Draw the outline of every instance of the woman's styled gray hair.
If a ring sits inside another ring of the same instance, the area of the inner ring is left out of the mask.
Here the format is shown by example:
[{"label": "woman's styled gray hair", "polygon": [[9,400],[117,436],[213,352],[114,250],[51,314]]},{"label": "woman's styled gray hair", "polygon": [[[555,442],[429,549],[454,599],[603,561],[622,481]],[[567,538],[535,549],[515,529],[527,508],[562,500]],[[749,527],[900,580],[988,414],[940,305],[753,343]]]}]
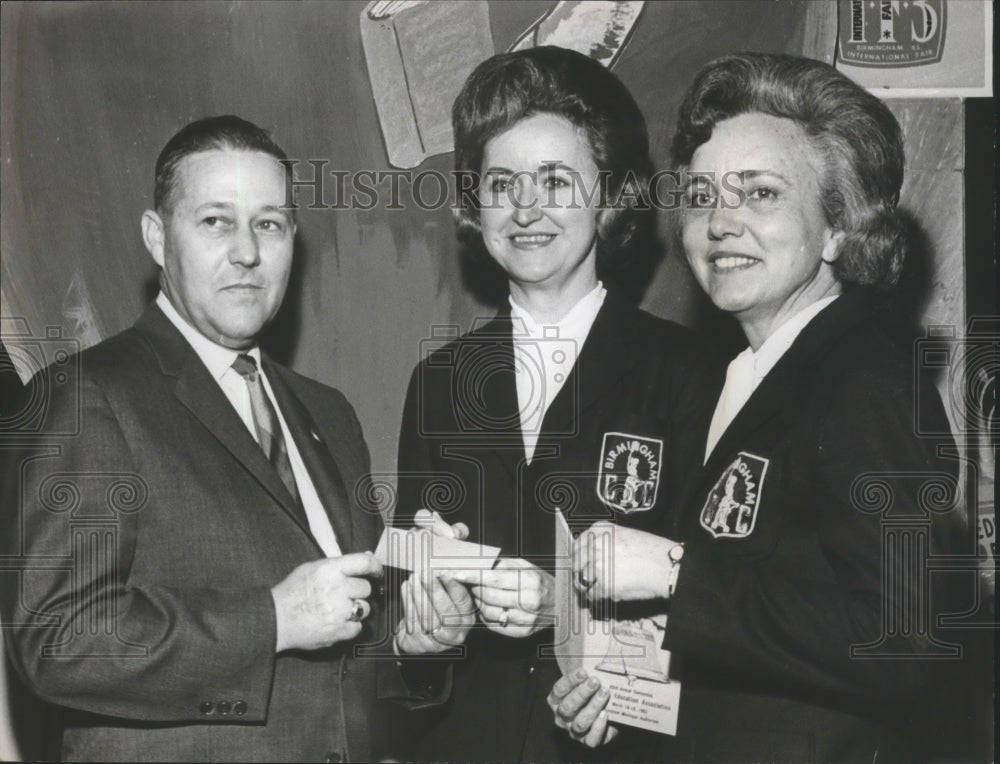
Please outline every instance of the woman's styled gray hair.
[{"label": "woman's styled gray hair", "polygon": [[672,147],[675,164],[687,168],[696,149],[709,140],[716,124],[734,116],[754,112],[791,119],[801,127],[822,161],[819,194],[828,226],[844,234],[833,269],[842,283],[886,288],[897,282],[908,246],[908,232],[896,209],[903,177],[905,160],[901,128],[892,113],[879,99],[825,63],[805,58],[780,54],[742,53],[721,57],[701,68],[683,101]]}]

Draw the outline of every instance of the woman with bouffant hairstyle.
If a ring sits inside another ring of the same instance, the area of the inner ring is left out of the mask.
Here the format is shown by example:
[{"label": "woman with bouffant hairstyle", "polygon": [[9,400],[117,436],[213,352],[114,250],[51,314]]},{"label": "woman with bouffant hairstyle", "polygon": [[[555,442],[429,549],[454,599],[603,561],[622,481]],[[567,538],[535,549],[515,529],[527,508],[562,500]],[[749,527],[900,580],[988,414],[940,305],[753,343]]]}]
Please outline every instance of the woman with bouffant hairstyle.
[{"label": "woman with bouffant hairstyle", "polygon": [[802,57],[756,54],[742,54],[722,58],[698,74],[682,105],[672,148],[675,165],[687,169],[697,147],[708,140],[716,124],[737,115],[755,112],[792,120],[801,128],[814,150],[818,161],[819,196],[827,225],[844,233],[833,271],[842,284],[886,288],[896,285],[908,246],[907,230],[896,209],[904,174],[903,138],[897,120],[883,102],[832,68]]},{"label": "woman with bouffant hairstyle", "polygon": [[[952,439],[918,436],[915,416],[933,432],[949,432],[948,419],[932,385],[916,386],[910,349],[896,344],[885,327],[889,290],[896,281],[908,246],[896,209],[903,177],[904,152],[899,124],[881,101],[823,62],[785,55],[750,53],[722,57],[700,70],[683,102],[673,145],[676,163],[689,177],[680,238],[693,275],[717,308],[736,319],[749,344],[729,365],[709,426],[691,439],[704,464],[691,475],[676,524],[661,537],[622,527],[614,535],[613,569],[591,554],[586,532],[577,542],[576,582],[594,582],[580,593],[592,600],[632,601],[652,596],[670,600],[663,647],[683,662],[677,736],[649,759],[690,762],[912,761],[921,722],[929,719],[942,642],[933,635],[936,616],[957,609],[942,587],[930,593],[925,570],[914,570],[915,543],[945,555],[954,550],[963,515],[955,503],[957,465],[942,455]],[[610,729],[597,688],[572,675],[561,679],[550,694],[556,724],[596,738]],[[920,540],[894,537],[892,523],[903,518],[925,524]]]},{"label": "woman with bouffant hairstyle", "polygon": [[[466,247],[484,256],[467,262],[482,271],[485,260],[499,272],[509,297],[500,314],[430,355],[415,369],[405,402],[399,449],[399,492],[395,524],[406,527],[432,509],[470,541],[500,548],[500,560],[491,571],[457,571],[445,577],[465,583],[475,603],[476,624],[465,638],[431,613],[400,622],[395,639],[404,653],[437,653],[462,644],[465,656],[453,662],[453,690],[447,703],[420,716],[408,755],[417,760],[474,761],[558,761],[606,758],[608,749],[594,752],[552,725],[546,695],[559,674],[552,650],[554,619],[567,605],[555,601],[556,556],[555,529],[557,508],[580,530],[598,521],[664,533],[681,483],[695,465],[686,441],[706,411],[702,372],[686,330],[642,311],[598,275],[646,252],[650,211],[644,195],[651,169],[644,118],[622,82],[593,59],[568,49],[544,47],[493,56],[476,68],[454,103],[453,120],[460,187],[473,187],[458,204],[458,235]],[[645,755],[640,730],[620,734],[610,750],[633,760]],[[412,615],[424,584],[412,575],[402,589]],[[589,742],[611,741],[600,729]]]},{"label": "woman with bouffant hairstyle", "polygon": [[[645,120],[631,94],[623,87],[617,77],[592,58],[547,45],[526,51],[495,56],[476,69],[455,101],[452,112],[455,150],[455,170],[459,188],[478,189],[483,155],[487,142],[523,119],[539,112],[560,116],[580,130],[589,147],[598,170],[596,189],[581,185],[575,190],[581,202],[594,192],[603,211],[598,221],[596,247],[598,275],[613,275],[626,280],[631,270],[654,258],[655,215],[647,197],[652,171]],[[476,268],[491,262],[480,229],[480,197],[474,192],[460,194],[455,210],[457,238]]]}]

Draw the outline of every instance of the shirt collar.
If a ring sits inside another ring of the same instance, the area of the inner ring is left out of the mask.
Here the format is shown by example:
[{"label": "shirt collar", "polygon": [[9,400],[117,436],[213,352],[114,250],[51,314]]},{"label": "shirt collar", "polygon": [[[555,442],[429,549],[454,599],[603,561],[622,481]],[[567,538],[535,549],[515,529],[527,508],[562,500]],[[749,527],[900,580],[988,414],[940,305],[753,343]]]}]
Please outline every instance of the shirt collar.
[{"label": "shirt collar", "polygon": [[751,351],[754,361],[754,375],[757,382],[763,379],[789,349],[797,337],[809,322],[825,308],[833,302],[840,295],[832,295],[813,303],[790,318],[768,337],[755,353]]},{"label": "shirt collar", "polygon": [[221,381],[222,377],[231,367],[240,352],[244,352],[253,357],[260,368],[261,359],[259,347],[255,346],[247,351],[239,351],[224,347],[215,343],[204,336],[181,316],[162,290],[161,290],[156,299],[156,304],[192,347],[216,381]]},{"label": "shirt collar", "polygon": [[512,318],[515,322],[513,336],[515,341],[545,337],[549,339],[552,327],[556,329],[555,335],[560,339],[569,339],[582,343],[588,334],[602,306],[607,292],[600,280],[594,289],[583,296],[567,313],[560,321],[550,324],[540,324],[531,316],[529,312],[514,301],[513,297],[509,297]]}]

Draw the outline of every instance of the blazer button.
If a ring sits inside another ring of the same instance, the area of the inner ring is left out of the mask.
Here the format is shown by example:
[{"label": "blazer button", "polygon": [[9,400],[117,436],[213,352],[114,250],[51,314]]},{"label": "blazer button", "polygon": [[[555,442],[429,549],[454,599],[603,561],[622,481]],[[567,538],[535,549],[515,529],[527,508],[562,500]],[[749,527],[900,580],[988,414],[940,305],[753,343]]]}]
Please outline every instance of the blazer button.
[{"label": "blazer button", "polygon": [[201,714],[206,715],[210,715],[214,712],[215,708],[213,703],[209,701],[204,701],[206,702],[202,702],[199,708]]},{"label": "blazer button", "polygon": [[227,701],[223,700],[217,704],[218,712],[222,715],[229,715],[231,708],[231,704]]},{"label": "blazer button", "polygon": [[325,760],[328,764],[339,764],[344,761],[343,755],[339,752],[331,752],[326,755]]},{"label": "blazer button", "polygon": [[248,709],[246,702],[241,700],[237,701],[233,704],[233,711],[236,715],[240,716],[245,715]]},{"label": "blazer button", "polygon": [[534,675],[535,671],[536,671],[536,667],[534,664],[530,664],[527,668],[527,675],[530,676]]}]

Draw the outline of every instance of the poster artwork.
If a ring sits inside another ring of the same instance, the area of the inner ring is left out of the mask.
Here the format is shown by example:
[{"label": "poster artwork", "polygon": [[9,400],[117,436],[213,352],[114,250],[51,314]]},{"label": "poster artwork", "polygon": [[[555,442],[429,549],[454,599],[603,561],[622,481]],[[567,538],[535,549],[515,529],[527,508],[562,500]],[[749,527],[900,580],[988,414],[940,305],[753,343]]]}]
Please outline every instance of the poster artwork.
[{"label": "poster artwork", "polygon": [[839,58],[841,63],[861,67],[907,67],[931,64],[941,61],[945,42],[947,0],[841,0],[839,18]]}]

